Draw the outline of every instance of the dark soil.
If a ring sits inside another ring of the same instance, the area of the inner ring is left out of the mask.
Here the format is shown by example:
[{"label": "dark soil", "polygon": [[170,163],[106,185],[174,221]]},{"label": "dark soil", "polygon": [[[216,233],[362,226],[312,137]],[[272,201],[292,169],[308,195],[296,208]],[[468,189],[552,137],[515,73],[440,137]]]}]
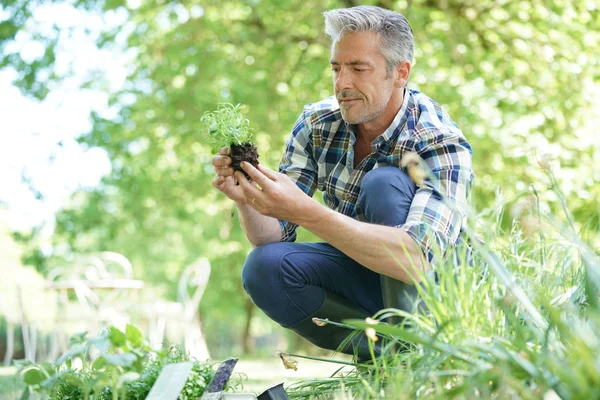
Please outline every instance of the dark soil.
[{"label": "dark soil", "polygon": [[231,165],[234,171],[240,171],[244,173],[249,180],[249,177],[243,170],[240,165],[242,161],[247,161],[255,167],[257,167],[259,163],[258,160],[259,156],[257,148],[253,145],[248,143],[240,146],[236,145],[230,145],[231,152],[230,156],[232,160],[232,164]]}]

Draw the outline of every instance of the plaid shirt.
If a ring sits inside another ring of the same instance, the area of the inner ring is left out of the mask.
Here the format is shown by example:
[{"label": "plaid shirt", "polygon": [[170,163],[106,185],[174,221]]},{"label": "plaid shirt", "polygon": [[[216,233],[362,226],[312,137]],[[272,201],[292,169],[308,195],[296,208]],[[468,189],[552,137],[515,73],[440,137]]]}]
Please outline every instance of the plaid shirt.
[{"label": "plaid shirt", "polygon": [[[435,178],[435,182],[427,179],[424,185],[418,187],[411,205],[406,223],[398,227],[404,230],[414,239],[431,261],[436,247],[444,254],[457,243],[462,226],[466,221],[466,206],[474,175],[472,171],[472,149],[461,131],[439,104],[418,91],[406,89],[402,107],[389,127],[372,142],[372,153],[364,158],[357,167],[353,166],[355,137],[354,126],[344,123],[336,98],[331,97],[314,104],[307,105],[298,119],[286,144],[286,149],[279,167],[280,172],[286,174],[308,195],[312,196],[317,188],[322,191],[325,204],[330,208],[350,217],[364,221],[363,212],[356,207],[362,179],[366,173],[378,167],[391,165],[399,167],[403,155],[408,152],[415,152],[420,156]],[[287,221],[280,221],[283,241],[295,241],[297,225]],[[443,202],[442,197],[451,200]]]}]

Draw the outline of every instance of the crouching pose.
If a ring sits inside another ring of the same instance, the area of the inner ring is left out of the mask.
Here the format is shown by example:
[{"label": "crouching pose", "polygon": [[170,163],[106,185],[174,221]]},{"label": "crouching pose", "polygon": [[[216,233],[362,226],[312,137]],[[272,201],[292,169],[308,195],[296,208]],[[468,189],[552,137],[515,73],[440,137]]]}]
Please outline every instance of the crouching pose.
[{"label": "crouching pose", "polygon": [[[246,259],[242,274],[243,286],[254,303],[276,322],[323,348],[336,349],[352,331],[330,325],[321,328],[312,322],[313,316],[335,320],[369,317],[384,307],[408,308],[408,298],[415,295],[416,270],[427,273],[437,261],[433,254],[447,254],[458,241],[465,218],[465,209],[473,178],[471,166],[472,150],[461,131],[439,104],[420,92],[407,88],[413,56],[414,42],[411,27],[401,14],[376,7],[361,6],[325,12],[325,30],[332,40],[330,64],[332,69],[334,96],[304,107],[288,139],[278,172],[244,163],[242,167],[252,179],[232,170],[227,148],[212,160],[217,174],[212,184],[236,203],[244,233],[255,248]],[[417,157],[431,175],[414,180],[408,176],[406,165],[410,157]],[[363,358],[370,357],[366,343],[354,340],[340,350]],[[302,226],[324,241],[320,243],[295,243],[297,226]],[[311,197],[318,188],[323,194],[325,207]]]}]

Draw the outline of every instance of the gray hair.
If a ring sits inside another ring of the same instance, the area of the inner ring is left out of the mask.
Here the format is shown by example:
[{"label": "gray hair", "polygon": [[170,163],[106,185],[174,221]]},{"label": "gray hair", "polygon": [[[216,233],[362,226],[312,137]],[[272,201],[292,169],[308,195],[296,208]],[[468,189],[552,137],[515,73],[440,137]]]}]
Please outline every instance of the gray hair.
[{"label": "gray hair", "polygon": [[406,18],[399,13],[374,6],[357,6],[350,8],[335,9],[323,13],[325,20],[325,32],[331,38],[332,42],[336,42],[342,36],[347,33],[368,32],[376,32],[380,38],[380,51],[386,60],[388,73],[401,61],[408,61],[412,63],[414,50],[414,38],[412,30]]}]

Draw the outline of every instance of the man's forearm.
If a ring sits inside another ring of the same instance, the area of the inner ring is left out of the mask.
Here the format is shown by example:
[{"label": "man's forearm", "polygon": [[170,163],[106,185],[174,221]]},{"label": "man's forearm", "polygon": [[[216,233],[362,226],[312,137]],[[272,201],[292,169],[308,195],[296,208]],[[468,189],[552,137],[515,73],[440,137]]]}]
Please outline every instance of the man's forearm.
[{"label": "man's forearm", "polygon": [[240,224],[245,234],[252,246],[257,247],[264,244],[274,242],[279,242],[281,239],[281,231],[279,221],[275,218],[262,215],[245,203],[236,203],[239,213]]},{"label": "man's forearm", "polygon": [[409,283],[414,283],[413,279],[420,280],[412,271],[417,270],[427,272],[430,267],[420,248],[410,235],[399,228],[368,223],[358,221],[330,209],[314,201],[296,222],[364,266],[378,273]]}]

